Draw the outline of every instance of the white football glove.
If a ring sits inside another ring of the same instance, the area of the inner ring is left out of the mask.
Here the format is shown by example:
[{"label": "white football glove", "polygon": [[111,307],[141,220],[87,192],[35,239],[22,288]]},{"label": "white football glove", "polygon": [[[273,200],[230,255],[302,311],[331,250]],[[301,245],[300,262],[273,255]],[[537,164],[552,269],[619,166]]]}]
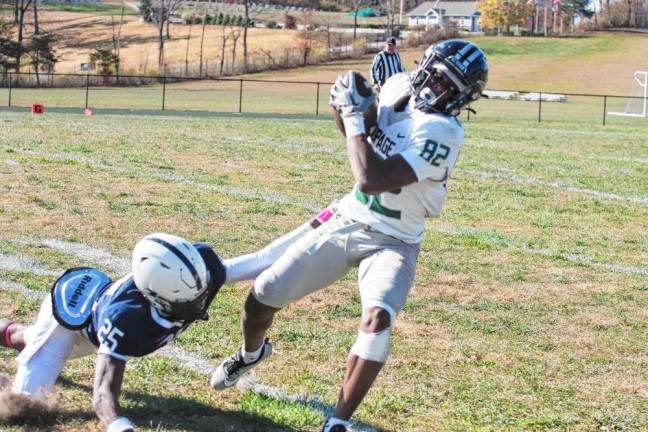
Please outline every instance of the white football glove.
[{"label": "white football glove", "polygon": [[341,113],[343,117],[348,115],[361,114],[365,112],[376,100],[376,95],[370,84],[360,73],[349,70],[345,74],[339,75],[331,88],[330,95],[329,104]]},{"label": "white football glove", "polygon": [[365,134],[364,112],[375,103],[376,95],[370,84],[360,73],[351,70],[339,76],[331,88],[329,103],[340,115],[343,121],[347,137],[358,135]]}]

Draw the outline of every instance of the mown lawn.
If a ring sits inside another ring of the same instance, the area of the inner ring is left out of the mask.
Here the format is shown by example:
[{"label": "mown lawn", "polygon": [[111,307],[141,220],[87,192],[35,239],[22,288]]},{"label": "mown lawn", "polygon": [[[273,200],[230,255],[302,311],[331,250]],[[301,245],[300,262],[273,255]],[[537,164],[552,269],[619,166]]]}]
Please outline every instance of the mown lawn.
[{"label": "mown lawn", "polygon": [[[546,121],[489,114],[486,104],[466,126],[466,143],[450,184],[446,210],[440,218],[429,221],[419,260],[415,287],[395,326],[391,359],[357,415],[357,419],[376,428],[395,431],[648,430],[648,266],[648,125],[641,121],[601,126],[557,113]],[[10,281],[45,293],[52,280],[51,272],[75,265],[95,263],[43,245],[42,240],[57,239],[104,249],[125,258],[136,240],[152,231],[167,231],[212,244],[225,258],[254,250],[307,219],[315,210],[347,192],[352,182],[343,142],[331,121],[195,117],[118,116],[47,113],[42,116],[1,112],[0,127],[0,315],[31,320],[39,302],[4,288]],[[166,355],[135,361],[129,366],[124,396],[127,413],[144,430],[318,430],[324,416],[302,403],[288,403],[236,389],[216,394],[209,389],[208,378]],[[259,381],[291,393],[307,393],[333,405],[344,373],[345,356],[355,337],[360,310],[354,272],[339,283],[282,311],[270,333],[279,352],[255,372]],[[238,313],[249,284],[225,287],[211,309],[212,321],[195,325],[178,340],[179,347],[216,363],[240,344]],[[99,430],[89,402],[93,360],[72,361],[63,375],[59,396],[60,415],[42,429]],[[0,348],[1,372],[14,372],[11,352]],[[34,431],[34,425],[1,425],[5,430]]]}]

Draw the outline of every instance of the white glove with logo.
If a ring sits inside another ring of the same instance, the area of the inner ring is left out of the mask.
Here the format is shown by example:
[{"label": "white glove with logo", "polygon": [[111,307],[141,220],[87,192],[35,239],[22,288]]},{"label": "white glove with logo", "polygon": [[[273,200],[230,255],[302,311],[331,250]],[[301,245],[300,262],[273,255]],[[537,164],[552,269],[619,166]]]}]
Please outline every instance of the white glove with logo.
[{"label": "white glove with logo", "polygon": [[337,78],[330,91],[329,105],[336,109],[340,114],[343,120],[346,132],[348,137],[365,133],[364,116],[364,112],[375,103],[376,95],[370,84],[360,73],[350,70]]}]

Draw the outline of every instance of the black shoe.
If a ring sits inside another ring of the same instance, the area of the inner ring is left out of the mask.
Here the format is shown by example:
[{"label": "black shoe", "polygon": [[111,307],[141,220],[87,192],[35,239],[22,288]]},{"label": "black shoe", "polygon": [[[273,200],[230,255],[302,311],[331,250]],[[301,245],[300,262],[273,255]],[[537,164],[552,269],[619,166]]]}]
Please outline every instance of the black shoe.
[{"label": "black shoe", "polygon": [[261,353],[258,359],[251,363],[247,364],[243,361],[242,349],[237,350],[235,354],[225,359],[213,374],[210,381],[211,386],[218,391],[232,386],[247,372],[272,354],[272,343],[266,338]]}]

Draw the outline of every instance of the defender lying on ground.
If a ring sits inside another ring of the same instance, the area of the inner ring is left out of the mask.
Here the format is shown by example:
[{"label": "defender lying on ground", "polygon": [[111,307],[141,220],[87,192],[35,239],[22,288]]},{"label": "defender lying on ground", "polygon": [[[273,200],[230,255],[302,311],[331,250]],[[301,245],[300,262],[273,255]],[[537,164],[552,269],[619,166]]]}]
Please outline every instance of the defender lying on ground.
[{"label": "defender lying on ground", "polygon": [[[253,279],[272,263],[298,238],[317,227],[332,212],[326,208],[318,217],[277,240],[259,252],[223,261],[205,244],[191,244],[182,238],[167,234],[152,234],[138,242],[133,252],[131,273],[114,282],[104,273],[96,269],[81,267],[68,270],[54,283],[52,294],[44,300],[35,324],[27,326],[8,320],[0,320],[0,345],[19,350],[17,374],[12,387],[14,392],[38,398],[45,397],[51,390],[67,360],[97,353],[93,402],[95,411],[110,432],[131,432],[135,427],[126,417],[120,417],[118,400],[127,360],[131,356],[145,356],[166,345],[180,335],[194,321],[207,318],[207,310],[223,284]],[[0,373],[0,384],[7,378]]]}]

